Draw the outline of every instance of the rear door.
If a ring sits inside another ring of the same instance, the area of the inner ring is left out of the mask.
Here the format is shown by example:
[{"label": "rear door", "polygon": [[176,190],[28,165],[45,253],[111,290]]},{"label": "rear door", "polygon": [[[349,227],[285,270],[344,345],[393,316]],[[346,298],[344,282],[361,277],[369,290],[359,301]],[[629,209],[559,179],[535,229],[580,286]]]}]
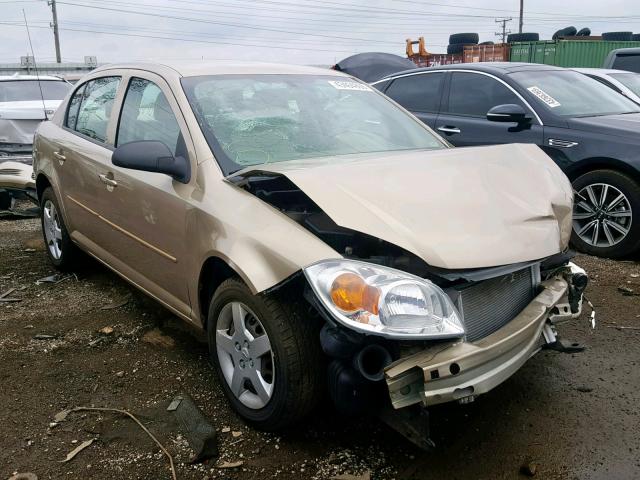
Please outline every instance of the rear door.
[{"label": "rear door", "polygon": [[[128,169],[114,166],[109,158],[99,165],[98,177],[104,182],[99,191],[103,207],[102,214],[112,228],[110,251],[126,274],[161,301],[184,315],[189,315],[190,311],[186,272],[189,239],[185,238],[185,230],[188,200],[193,190],[192,186],[175,181],[169,175]],[[135,72],[125,80],[126,86],[115,134],[115,146],[142,140],[157,140],[165,144],[175,156],[189,157],[187,143],[192,141],[176,101],[169,87],[161,77],[148,72]],[[192,159],[192,171],[195,171],[195,159]]]},{"label": "rear door", "polygon": [[[533,143],[541,145],[543,141],[543,128],[536,115],[523,99],[505,83],[492,75],[476,72],[466,72],[452,71],[448,89],[434,129],[455,146],[469,146],[512,143]],[[486,115],[491,108],[504,104],[517,104],[523,107],[533,119],[531,123],[524,125],[518,125],[514,123],[500,123],[487,120]]]},{"label": "rear door", "polygon": [[100,208],[99,199],[95,194],[101,185],[99,181],[97,166],[111,157],[112,148],[106,136],[112,117],[112,109],[121,80],[119,76],[106,76],[89,80],[76,89],[69,103],[63,126],[54,142],[49,148],[52,152],[54,166],[58,180],[58,193],[65,209],[67,226],[74,239],[86,245],[87,241],[97,244],[102,244],[102,227],[96,214]]},{"label": "rear door", "polygon": [[446,72],[438,71],[432,72],[422,72],[399,77],[395,79],[386,89],[384,93],[411,112],[431,128],[435,127],[436,120],[441,102],[444,80]]}]

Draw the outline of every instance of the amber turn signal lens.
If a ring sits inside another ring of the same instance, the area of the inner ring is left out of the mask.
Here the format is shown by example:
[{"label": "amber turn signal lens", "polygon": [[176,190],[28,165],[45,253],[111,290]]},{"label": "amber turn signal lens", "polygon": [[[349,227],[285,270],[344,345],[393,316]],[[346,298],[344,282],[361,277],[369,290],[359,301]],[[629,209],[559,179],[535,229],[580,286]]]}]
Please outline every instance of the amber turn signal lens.
[{"label": "amber turn signal lens", "polygon": [[364,310],[375,315],[378,315],[378,304],[381,291],[377,288],[367,284],[363,278],[356,274],[352,273],[342,273],[335,278],[332,284],[330,293],[333,303],[342,310],[348,312],[354,312],[360,310]]}]

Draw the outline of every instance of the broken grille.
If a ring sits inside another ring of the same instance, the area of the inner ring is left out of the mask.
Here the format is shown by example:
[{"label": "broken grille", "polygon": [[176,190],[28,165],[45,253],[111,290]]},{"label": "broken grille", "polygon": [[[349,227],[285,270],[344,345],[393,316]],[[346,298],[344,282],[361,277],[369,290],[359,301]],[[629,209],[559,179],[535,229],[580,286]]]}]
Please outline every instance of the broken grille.
[{"label": "broken grille", "polygon": [[505,275],[475,283],[458,291],[458,297],[456,303],[464,319],[467,341],[473,342],[481,339],[500,329],[518,315],[535,297],[535,271],[537,267],[527,268]]}]

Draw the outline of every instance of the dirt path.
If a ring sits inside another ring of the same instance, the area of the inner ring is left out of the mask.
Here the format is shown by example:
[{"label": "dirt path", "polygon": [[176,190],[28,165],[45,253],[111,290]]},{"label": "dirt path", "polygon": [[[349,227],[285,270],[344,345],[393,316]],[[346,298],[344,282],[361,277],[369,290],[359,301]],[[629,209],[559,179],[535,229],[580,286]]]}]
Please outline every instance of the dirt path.
[{"label": "dirt path", "polygon": [[[575,324],[562,327],[563,336],[588,344],[586,353],[571,355],[542,352],[505,384],[471,404],[442,406],[431,410],[435,453],[424,454],[372,419],[342,419],[327,407],[295,431],[276,436],[250,430],[231,412],[206,361],[206,347],[180,325],[180,321],[103,268],[87,260],[87,269],[61,282],[36,284],[37,279],[54,274],[43,250],[38,220],[0,220],[0,293],[17,288],[10,296],[22,301],[0,304],[0,480],[19,472],[34,472],[39,478],[170,479],[167,463],[159,449],[130,421],[113,414],[75,413],[57,425],[53,417],[64,409],[80,405],[125,408],[139,416],[174,455],[179,479],[229,478],[234,479],[325,479],[337,474],[370,472],[373,479],[519,479],[519,468],[527,458],[537,465],[537,479],[640,479],[640,330],[609,328],[613,325],[640,328],[640,296],[624,296],[617,288],[624,285],[640,293],[640,265],[636,262],[616,262],[580,256],[577,261],[594,277],[587,294],[597,309],[598,328],[592,332],[585,315]],[[216,428],[230,427],[230,433],[220,433],[221,461],[244,462],[234,469],[219,469],[212,465],[188,465],[192,452],[164,410],[173,397],[183,391],[191,395]],[[71,450],[92,437],[97,440],[69,463],[59,463]],[[105,327],[113,327],[113,333],[99,333]]]}]

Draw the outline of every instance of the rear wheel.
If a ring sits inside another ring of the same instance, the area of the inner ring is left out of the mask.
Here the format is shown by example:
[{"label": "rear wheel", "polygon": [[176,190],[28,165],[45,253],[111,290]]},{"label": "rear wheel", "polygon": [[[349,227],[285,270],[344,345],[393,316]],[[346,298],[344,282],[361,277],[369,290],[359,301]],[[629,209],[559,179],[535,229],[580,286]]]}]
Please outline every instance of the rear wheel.
[{"label": "rear wheel", "polygon": [[58,269],[63,271],[72,269],[75,266],[79,252],[77,248],[71,240],[67,231],[56,197],[52,188],[48,187],[44,191],[41,197],[40,212],[41,210],[41,224],[46,248],[48,256],[52,264]]},{"label": "rear wheel", "polygon": [[573,182],[575,193],[572,242],[578,250],[594,255],[615,258],[623,257],[632,253],[640,247],[640,188],[634,180],[620,172],[609,170],[597,170],[582,175]]},{"label": "rear wheel", "polygon": [[286,427],[306,415],[316,404],[322,393],[322,360],[317,323],[305,313],[296,299],[280,299],[273,296],[255,295],[238,279],[233,278],[224,282],[215,292],[208,314],[208,335],[210,358],[216,369],[224,391],[232,406],[243,418],[257,427],[266,430],[276,430]]}]

